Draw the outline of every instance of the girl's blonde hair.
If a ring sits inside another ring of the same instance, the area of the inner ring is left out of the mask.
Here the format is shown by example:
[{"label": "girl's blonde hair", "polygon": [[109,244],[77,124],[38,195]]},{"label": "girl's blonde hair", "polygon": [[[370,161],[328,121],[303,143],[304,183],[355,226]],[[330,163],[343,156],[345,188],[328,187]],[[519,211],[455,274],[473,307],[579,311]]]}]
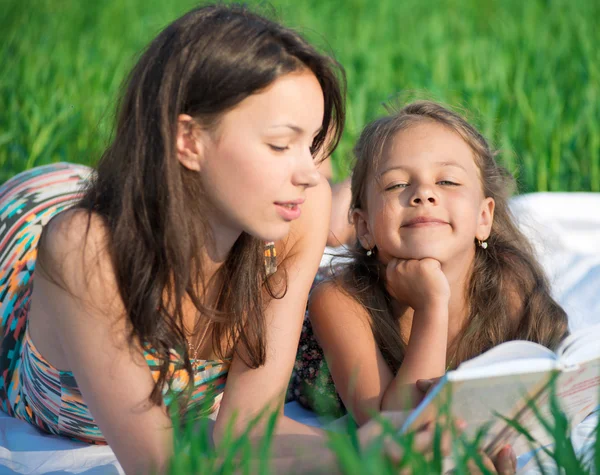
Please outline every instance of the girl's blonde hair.
[{"label": "girl's blonde hair", "polygon": [[[367,185],[379,163],[385,156],[398,132],[425,121],[431,121],[445,126],[461,136],[470,147],[479,170],[484,195],[495,200],[495,214],[487,249],[476,246],[475,258],[465,297],[469,305],[468,317],[465,326],[449,349],[451,367],[471,358],[504,341],[516,339],[531,340],[554,349],[568,332],[567,318],[564,311],[550,295],[549,285],[528,241],[515,225],[508,206],[508,197],[514,189],[514,180],[510,173],[496,162],[494,153],[482,135],[461,116],[434,102],[417,101],[372,122],[365,127],[354,149],[355,161],[351,182],[352,198],[350,212],[356,209],[366,209],[366,193]],[[370,314],[372,330],[384,357],[393,371],[398,369],[403,359],[406,345],[399,331],[398,321],[392,311],[392,299],[384,286],[385,268],[374,258],[366,255],[366,251],[357,242],[352,251],[352,260],[337,273],[335,280],[341,288],[365,307]]]}]

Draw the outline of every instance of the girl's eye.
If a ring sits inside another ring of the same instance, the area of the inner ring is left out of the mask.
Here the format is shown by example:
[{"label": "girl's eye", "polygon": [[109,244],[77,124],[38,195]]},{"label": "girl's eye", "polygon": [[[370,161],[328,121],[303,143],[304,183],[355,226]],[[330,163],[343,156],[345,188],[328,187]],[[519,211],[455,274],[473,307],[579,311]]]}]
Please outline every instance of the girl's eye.
[{"label": "girl's eye", "polygon": [[459,184],[448,180],[440,180],[442,181],[438,181],[439,186],[440,185],[447,186],[459,186]]},{"label": "girl's eye", "polygon": [[392,191],[396,189],[400,189],[404,188],[408,186],[408,183],[398,183],[389,186],[385,188],[385,191]]},{"label": "girl's eye", "polygon": [[289,147],[287,146],[282,147],[271,144],[268,144],[268,145],[272,150],[277,152],[281,152],[285,151],[289,149]]}]

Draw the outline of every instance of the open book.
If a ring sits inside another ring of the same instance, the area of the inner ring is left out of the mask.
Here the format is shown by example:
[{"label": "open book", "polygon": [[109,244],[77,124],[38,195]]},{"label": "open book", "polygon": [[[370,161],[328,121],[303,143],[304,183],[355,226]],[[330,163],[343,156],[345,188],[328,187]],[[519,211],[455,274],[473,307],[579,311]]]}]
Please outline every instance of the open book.
[{"label": "open book", "polygon": [[531,400],[544,418],[551,420],[549,400],[551,380],[554,381],[558,401],[573,427],[598,407],[600,403],[600,325],[594,325],[570,335],[561,344],[556,353],[538,344],[525,341],[514,341],[503,343],[479,356],[460,365],[456,370],[448,372],[429,392],[425,398],[411,414],[401,430],[406,431],[417,428],[425,422],[434,418],[438,409],[448,402],[452,416],[463,419],[468,425],[465,431],[467,436],[474,436],[479,428],[488,422],[490,425],[482,447],[492,457],[507,443],[512,444],[517,456],[530,450],[527,440],[497,414],[517,421],[542,445],[552,442],[551,437],[545,430],[526,401]]}]

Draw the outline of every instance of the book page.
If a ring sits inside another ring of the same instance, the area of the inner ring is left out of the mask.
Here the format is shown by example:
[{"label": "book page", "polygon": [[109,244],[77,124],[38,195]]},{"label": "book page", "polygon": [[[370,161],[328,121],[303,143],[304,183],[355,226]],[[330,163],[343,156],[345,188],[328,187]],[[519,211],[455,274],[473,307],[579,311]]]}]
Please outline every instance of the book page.
[{"label": "book page", "polygon": [[[556,393],[559,404],[569,420],[571,429],[577,425],[600,405],[600,358],[574,368],[561,372],[556,379]],[[519,422],[537,441],[536,446],[546,445],[553,442],[553,438],[545,429],[532,409],[526,408],[517,418]],[[507,428],[497,441],[493,441],[487,449],[494,454],[504,443],[512,443],[517,455],[531,449],[524,437],[520,437],[513,429]],[[546,390],[536,400],[536,407],[539,415],[554,425],[550,405],[550,391]]]},{"label": "book page", "polygon": [[[580,365],[578,369],[561,373],[557,381],[557,394],[561,407],[572,422],[573,426],[577,424],[582,420],[600,404],[600,358],[599,358]],[[600,346],[599,342],[595,343]]]},{"label": "book page", "polygon": [[586,347],[592,348],[598,350],[600,347],[597,342],[600,341],[600,324],[596,324],[582,329],[568,336],[560,345],[557,352],[561,360],[566,356]]},{"label": "book page", "polygon": [[474,437],[479,427],[487,423],[491,423],[486,440],[486,445],[495,439],[505,429],[506,423],[496,416],[496,412],[510,418],[518,415],[522,408],[524,400],[537,395],[541,388],[545,387],[550,377],[550,372],[534,372],[526,374],[500,376],[462,381],[448,381],[445,386],[426,407],[419,406],[415,411],[415,415],[408,421],[410,429],[416,429],[429,420],[438,418],[438,410],[450,397],[451,405],[451,413],[454,418],[459,418],[468,423],[464,433],[469,437]]},{"label": "book page", "polygon": [[463,363],[459,366],[458,371],[468,369],[487,367],[492,365],[503,364],[506,368],[508,363],[514,362],[516,366],[520,365],[522,360],[549,360],[553,361],[557,359],[556,354],[547,348],[536,343],[525,341],[510,341],[501,344],[470,360]]}]

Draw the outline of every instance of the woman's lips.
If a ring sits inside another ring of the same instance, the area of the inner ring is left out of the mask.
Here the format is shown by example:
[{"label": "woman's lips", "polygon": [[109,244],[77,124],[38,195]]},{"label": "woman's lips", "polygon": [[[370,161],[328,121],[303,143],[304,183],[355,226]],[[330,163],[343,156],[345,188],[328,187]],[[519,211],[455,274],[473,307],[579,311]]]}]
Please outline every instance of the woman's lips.
[{"label": "woman's lips", "polygon": [[301,210],[300,206],[305,200],[301,199],[287,202],[276,202],[275,205],[277,211],[282,218],[287,221],[291,221],[299,218],[301,214]]}]

